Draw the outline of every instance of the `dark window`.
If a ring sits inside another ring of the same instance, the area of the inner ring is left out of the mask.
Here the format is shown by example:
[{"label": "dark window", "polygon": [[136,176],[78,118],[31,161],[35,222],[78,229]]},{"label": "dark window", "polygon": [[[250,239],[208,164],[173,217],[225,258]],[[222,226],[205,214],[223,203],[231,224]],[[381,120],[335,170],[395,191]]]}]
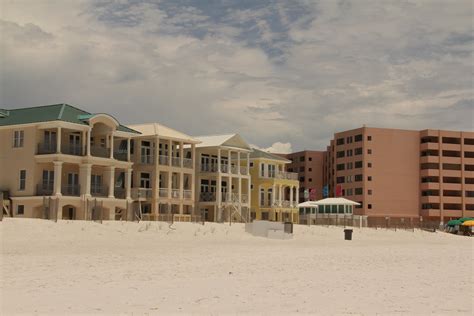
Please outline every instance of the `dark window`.
[{"label": "dark window", "polygon": [[361,188],[355,188],[354,193],[355,191],[355,195],[362,195],[363,193],[363,189]]},{"label": "dark window", "polygon": [[17,215],[24,215],[24,205],[17,205]]},{"label": "dark window", "polygon": [[474,165],[468,165],[466,164],[464,168],[465,171],[474,171]]},{"label": "dark window", "polygon": [[305,167],[303,166],[302,165],[299,169],[300,172],[304,172],[305,171]]},{"label": "dark window", "polygon": [[361,161],[356,161],[354,165],[354,168],[362,168],[363,164],[363,162]]},{"label": "dark window", "polygon": [[442,137],[442,143],[455,144],[461,144],[461,142],[460,138],[448,137]]},{"label": "dark window", "polygon": [[304,162],[305,161],[305,157],[303,156],[301,156],[299,160],[301,161],[299,162]]},{"label": "dark window", "polygon": [[368,149],[367,152],[368,154],[372,154],[372,149]]},{"label": "dark window", "polygon": [[26,186],[26,170],[20,170],[19,181],[19,190],[21,191],[25,190]]},{"label": "dark window", "polygon": [[311,161],[312,161],[312,157],[309,157],[308,160]]},{"label": "dark window", "polygon": [[[446,163],[442,164],[443,171],[444,170],[461,170],[461,165],[459,164],[451,164]],[[467,168],[467,165],[466,166]]]},{"label": "dark window", "polygon": [[305,181],[305,177],[300,177],[299,180],[300,182],[304,182]]},{"label": "dark window", "polygon": [[368,195],[372,195],[372,190],[370,188],[368,191]]},{"label": "dark window", "polygon": [[336,168],[338,171],[343,170],[345,170],[345,164],[343,163],[341,164],[337,164]]},{"label": "dark window", "polygon": [[360,148],[357,148],[354,150],[354,154],[357,155],[362,155],[363,152],[362,147],[358,147]]},{"label": "dark window", "polygon": [[368,204],[368,209],[372,209],[372,204]]},{"label": "dark window", "polygon": [[465,196],[468,197],[474,197],[474,191],[465,191]]},{"label": "dark window", "polygon": [[421,143],[438,143],[438,137],[432,136],[429,136],[421,138]]},{"label": "dark window", "polygon": [[253,161],[252,163],[251,161],[249,164],[250,167],[253,167],[254,165]]},{"label": "dark window", "polygon": [[372,136],[368,135],[370,136],[367,136],[367,140],[370,141],[372,140]]},{"label": "dark window", "polygon": [[474,145],[474,139],[472,138],[465,138],[464,140],[464,144],[469,145]]},{"label": "dark window", "polygon": [[310,178],[309,177],[308,182],[312,182],[312,178]]},{"label": "dark window", "polygon": [[353,151],[354,150],[350,149],[348,150],[347,151],[347,156],[349,157],[353,156]]},{"label": "dark window", "polygon": [[133,156],[134,152],[134,147],[135,147],[134,145],[135,143],[133,139],[131,139],[130,142],[130,154],[132,154]]},{"label": "dark window", "polygon": [[344,138],[339,138],[336,140],[336,144],[339,145],[343,145],[344,143]]},{"label": "dark window", "polygon": [[429,169],[439,169],[439,164],[437,163],[424,163],[420,165],[420,167],[422,170]]},{"label": "dark window", "polygon": [[362,174],[358,174],[354,176],[354,181],[357,182],[363,181],[363,176]]},{"label": "dark window", "polygon": [[464,157],[467,158],[474,158],[474,152],[464,152]]},{"label": "dark window", "polygon": [[359,142],[363,140],[363,135],[361,134],[354,136],[354,142]]},{"label": "dark window", "polygon": [[345,183],[345,177],[343,176],[339,177],[338,178],[337,176],[336,181],[338,184],[343,183]]},{"label": "dark window", "polygon": [[341,158],[345,157],[345,151],[338,151],[336,155],[337,158]]},{"label": "dark window", "polygon": [[309,168],[308,171],[311,172],[312,170],[312,168]]},{"label": "dark window", "polygon": [[372,168],[372,163],[370,162],[367,164],[368,168]]},{"label": "dark window", "polygon": [[465,184],[474,184],[474,178],[465,178]]},{"label": "dark window", "polygon": [[346,141],[348,144],[353,142],[353,138],[354,137],[350,136],[346,138]]},{"label": "dark window", "polygon": [[368,181],[372,181],[372,176],[368,176]]}]

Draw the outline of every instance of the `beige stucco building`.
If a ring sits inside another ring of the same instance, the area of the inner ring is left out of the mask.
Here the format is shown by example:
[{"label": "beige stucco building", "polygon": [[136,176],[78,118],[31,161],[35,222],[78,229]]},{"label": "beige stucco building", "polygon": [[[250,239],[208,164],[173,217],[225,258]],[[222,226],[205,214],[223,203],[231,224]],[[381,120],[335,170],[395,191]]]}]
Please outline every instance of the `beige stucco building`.
[{"label": "beige stucco building", "polygon": [[190,136],[155,122],[148,124],[133,125],[129,127],[142,133],[133,137],[131,158],[134,163],[132,181],[133,185],[132,194],[134,201],[134,208],[141,219],[170,220],[173,215],[173,220],[182,221],[198,220],[192,217],[196,215],[194,211],[195,199],[195,169],[196,145],[199,141]]},{"label": "beige stucco building", "polygon": [[107,114],[93,114],[66,104],[57,104],[46,106],[8,110],[0,110],[0,190],[7,191],[12,202],[10,209],[14,217],[58,218],[56,219],[115,219],[130,216],[132,163],[130,157],[130,140],[137,132],[120,124],[115,118]]},{"label": "beige stucco building", "polygon": [[228,135],[221,135],[205,136],[195,137],[201,142],[196,147],[196,155],[197,159],[196,170],[196,208],[202,214],[202,218],[207,221],[221,222],[230,220],[246,222],[250,220],[250,194],[251,178],[249,172],[249,156],[251,149],[248,143],[239,134],[232,134]]}]

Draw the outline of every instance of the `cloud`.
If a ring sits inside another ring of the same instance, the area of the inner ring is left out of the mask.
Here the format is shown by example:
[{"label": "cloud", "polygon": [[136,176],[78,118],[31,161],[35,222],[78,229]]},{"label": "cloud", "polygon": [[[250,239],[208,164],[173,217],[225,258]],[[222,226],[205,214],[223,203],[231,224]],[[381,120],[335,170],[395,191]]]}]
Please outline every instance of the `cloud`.
[{"label": "cloud", "polygon": [[270,147],[264,148],[259,147],[255,145],[253,145],[251,146],[267,152],[274,153],[287,154],[293,152],[293,149],[291,143],[274,142]]},{"label": "cloud", "polygon": [[324,149],[334,132],[358,127],[362,125],[416,129],[429,128],[463,129],[472,130],[473,95],[472,80],[472,6],[468,0],[449,3],[372,1],[369,6],[367,1],[297,1],[219,2],[212,5],[205,1],[82,1],[3,1],[1,10],[0,101],[2,107],[11,108],[65,102],[96,112],[110,112],[125,123],[157,121],[194,135],[238,132],[250,142],[263,147],[267,144],[289,144],[292,150]]}]

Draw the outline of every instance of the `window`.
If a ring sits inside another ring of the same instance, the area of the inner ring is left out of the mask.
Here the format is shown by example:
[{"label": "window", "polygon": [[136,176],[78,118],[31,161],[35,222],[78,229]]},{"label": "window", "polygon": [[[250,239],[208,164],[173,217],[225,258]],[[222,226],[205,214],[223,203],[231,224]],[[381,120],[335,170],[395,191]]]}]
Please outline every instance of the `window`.
[{"label": "window", "polygon": [[353,194],[353,189],[351,188],[349,189],[347,189],[346,192],[346,196],[352,196]]},{"label": "window", "polygon": [[336,180],[337,184],[344,183],[345,183],[345,177],[343,176],[339,176],[341,177],[337,177]]},{"label": "window", "polygon": [[308,160],[311,161],[312,161],[312,157],[309,157]]},{"label": "window", "polygon": [[338,151],[336,155],[337,158],[341,158],[345,157],[345,151]]},{"label": "window", "polygon": [[372,176],[368,176],[368,181],[372,181]]},{"label": "window", "polygon": [[352,183],[353,177],[352,175],[348,175],[346,178],[347,183]]},{"label": "window", "polygon": [[293,172],[293,168],[288,168],[288,170],[287,168],[288,172]]},{"label": "window", "polygon": [[359,142],[363,140],[363,138],[362,134],[360,134],[355,136],[354,137],[354,142]]},{"label": "window", "polygon": [[312,168],[309,168],[308,171],[311,172],[312,170]]},{"label": "window", "polygon": [[347,167],[348,170],[353,169],[353,162],[348,162],[346,167]]},{"label": "window", "polygon": [[300,177],[299,180],[300,182],[304,182],[305,181],[305,177],[303,176],[304,177]]},{"label": "window", "polygon": [[354,176],[354,181],[359,182],[363,180],[363,176],[362,174],[358,174]]},{"label": "window", "polygon": [[13,140],[13,146],[14,148],[18,148],[23,147],[24,141],[24,131],[22,130],[18,130],[20,131],[14,131]]},{"label": "window", "polygon": [[264,177],[265,169],[265,165],[262,163],[260,166],[260,176],[263,177]]},{"label": "window", "polygon": [[372,163],[369,162],[367,166],[369,167],[367,168],[372,168]]},{"label": "window", "polygon": [[355,188],[355,195],[362,195],[363,193],[363,189],[361,188]]},{"label": "window", "polygon": [[17,210],[16,214],[19,215],[24,215],[24,205],[17,205]]},{"label": "window", "polygon": [[312,178],[309,178],[308,181],[311,182],[312,182]]},{"label": "window", "polygon": [[252,162],[250,162],[249,166],[252,168],[254,165],[254,163]]},{"label": "window", "polygon": [[299,172],[304,172],[305,171],[305,167],[304,166],[300,166],[302,167],[299,167]]},{"label": "window", "polygon": [[264,206],[265,198],[265,191],[262,187],[260,190],[260,206]]},{"label": "window", "polygon": [[20,170],[19,177],[19,191],[24,191],[26,187],[26,170]]},{"label": "window", "polygon": [[353,142],[353,138],[354,137],[350,136],[346,138],[346,141],[348,144]]},{"label": "window", "polygon": [[251,185],[251,190],[255,189],[254,188],[254,185],[252,183]]},{"label": "window", "polygon": [[299,162],[304,162],[305,161],[305,157],[303,156],[301,156],[299,160],[301,161]]},{"label": "window", "polygon": [[372,149],[368,149],[367,152],[368,154],[372,154]]},{"label": "window", "polygon": [[362,155],[363,152],[362,147],[358,147],[360,148],[357,148],[354,150],[354,154],[357,155]]},{"label": "window", "polygon": [[350,149],[348,150],[347,151],[347,156],[350,157],[353,155],[353,151],[354,150]]},{"label": "window", "polygon": [[367,136],[367,140],[370,141],[372,141],[372,136],[368,135],[370,136]]},{"label": "window", "polygon": [[357,168],[362,168],[363,164],[363,162],[361,161],[356,161],[354,165],[354,166],[357,170]]},{"label": "window", "polygon": [[342,164],[338,164],[337,163],[336,168],[338,171],[345,170],[345,165],[343,162]]},{"label": "window", "polygon": [[368,209],[372,209],[372,204],[368,204]]},{"label": "window", "polygon": [[339,138],[336,140],[336,144],[339,145],[343,145],[344,143],[344,138]]},{"label": "window", "polygon": [[372,195],[372,190],[370,188],[368,191],[368,195]]}]

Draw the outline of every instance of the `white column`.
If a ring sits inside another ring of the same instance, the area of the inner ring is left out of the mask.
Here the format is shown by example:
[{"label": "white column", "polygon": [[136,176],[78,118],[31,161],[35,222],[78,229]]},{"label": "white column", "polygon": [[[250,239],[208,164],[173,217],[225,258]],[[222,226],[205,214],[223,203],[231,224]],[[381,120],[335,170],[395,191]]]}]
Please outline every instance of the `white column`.
[{"label": "white column", "polygon": [[228,150],[228,171],[226,171],[230,174],[232,173],[231,169],[232,163],[232,151],[230,150]]},{"label": "white column", "polygon": [[191,146],[192,154],[192,158],[191,156],[192,161],[192,165],[193,167],[191,168],[196,169],[196,153],[195,144],[192,144]]},{"label": "white column", "polygon": [[183,161],[184,163],[184,143],[182,142],[181,141],[179,145],[180,147],[180,167],[183,167],[184,166]]},{"label": "white column", "polygon": [[299,204],[299,186],[297,186],[296,189],[296,205]]},{"label": "white column", "polygon": [[240,152],[237,152],[237,172],[240,176],[240,162],[241,164],[240,159]]},{"label": "white column", "polygon": [[280,184],[279,187],[279,206],[282,206],[283,196],[283,185]]},{"label": "white column", "polygon": [[[239,175],[238,180],[238,197],[240,204],[242,201],[242,179]],[[240,206],[239,207],[240,209]]]},{"label": "white column", "polygon": [[108,191],[108,197],[110,198],[114,198],[114,187],[115,181],[114,183],[115,175],[115,167],[113,166],[108,166],[106,170],[106,173],[108,177],[108,186],[109,184]]},{"label": "white column", "polygon": [[216,191],[217,189],[216,202],[216,220],[219,221],[220,219],[220,210],[222,201],[221,184],[222,180],[221,173],[221,149],[218,149],[218,163],[217,182],[217,186]]},{"label": "white column", "polygon": [[57,144],[56,153],[61,153],[61,145],[62,139],[61,137],[62,129],[63,128],[59,127],[57,129]]},{"label": "white column", "polygon": [[129,170],[128,168],[125,174],[126,181],[125,185],[126,191],[126,199],[131,199],[131,191],[132,169],[130,168]]},{"label": "white column", "polygon": [[60,196],[62,195],[61,190],[62,170],[62,166],[63,162],[59,161],[54,161],[54,188],[53,195]]},{"label": "white column", "polygon": [[168,156],[169,154],[168,160],[169,158],[168,162],[168,165],[171,166],[172,164],[173,151],[172,146],[172,141],[171,138],[168,142]]},{"label": "white column", "polygon": [[131,160],[131,153],[130,149],[131,143],[131,139],[129,138],[127,138],[127,161],[130,162]]},{"label": "white column", "polygon": [[294,205],[293,204],[293,191],[294,187],[292,186],[290,186],[290,206]]},{"label": "white column", "polygon": [[110,158],[112,159],[115,157],[113,156],[114,150],[114,137],[112,133],[110,136]]},{"label": "white column", "polygon": [[83,131],[82,133],[82,137],[81,152],[82,155],[84,155],[87,153],[85,152],[87,149],[87,131]]},{"label": "white column", "polygon": [[273,184],[272,189],[272,199],[271,203],[272,205],[270,206],[274,207],[275,203],[276,193],[276,186],[277,185]]},{"label": "white column", "polygon": [[80,185],[81,195],[85,195],[86,197],[90,197],[91,195],[91,173],[92,165],[90,164],[83,164],[81,165],[80,166]]},{"label": "white column", "polygon": [[182,200],[184,197],[184,174],[181,170],[181,172],[179,172],[179,189],[180,199]]},{"label": "white column", "polygon": [[167,172],[168,188],[168,199],[171,199],[172,195],[172,172],[170,171]]},{"label": "white column", "polygon": [[247,153],[247,175],[250,175],[250,153]]},{"label": "white column", "polygon": [[[248,195],[247,197],[249,207],[251,204],[251,179],[249,176],[248,181]],[[249,215],[250,217],[250,214]]]},{"label": "white column", "polygon": [[87,132],[87,156],[91,156],[91,130],[90,128]]},{"label": "white column", "polygon": [[155,139],[155,152],[153,153],[155,157],[154,162],[155,160],[155,170],[159,164],[159,142],[160,140],[158,136]]}]

